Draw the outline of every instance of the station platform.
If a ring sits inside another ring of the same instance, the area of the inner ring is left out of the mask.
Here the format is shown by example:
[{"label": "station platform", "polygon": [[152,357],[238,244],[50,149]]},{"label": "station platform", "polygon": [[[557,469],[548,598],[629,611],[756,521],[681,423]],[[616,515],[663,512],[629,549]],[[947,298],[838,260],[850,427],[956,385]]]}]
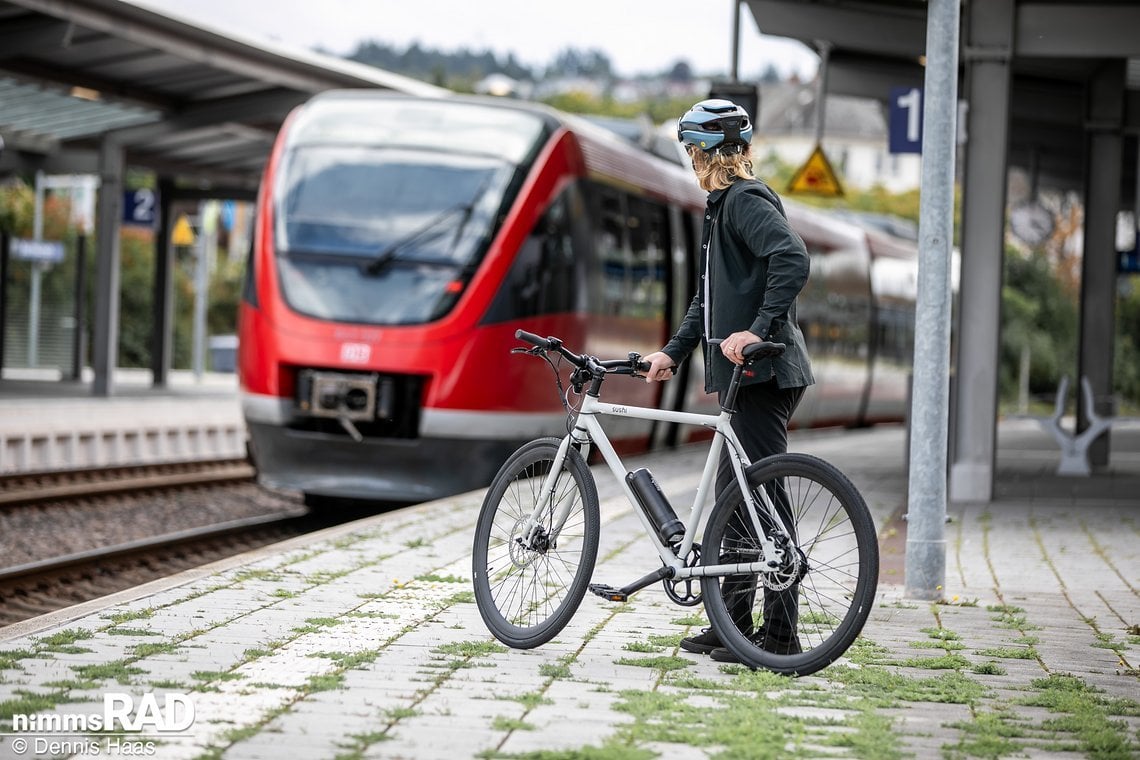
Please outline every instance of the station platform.
[{"label": "station platform", "polygon": [[[548,645],[525,651],[503,649],[484,628],[471,593],[471,539],[483,493],[474,492],[360,520],[0,630],[0,757],[100,756],[129,754],[165,758],[497,758],[916,757],[1024,755],[1042,757],[1140,757],[1140,426],[1117,431],[1110,471],[1080,480],[1055,477],[1056,450],[1035,421],[1011,421],[1000,425],[999,494],[993,503],[951,505],[947,528],[945,588],[940,602],[907,600],[902,588],[906,435],[902,428],[793,434],[791,449],[816,454],[842,467],[864,494],[876,520],[884,553],[880,587],[869,622],[848,655],[819,674],[796,679],[724,665],[679,649],[678,640],[707,626],[701,607],[678,608],[654,585],[619,605],[588,595],[571,624]],[[658,562],[607,470],[594,469],[604,510],[596,580],[617,585],[632,581]],[[175,706],[171,731],[116,734],[74,731],[77,716],[102,715],[105,703],[146,705],[146,695]],[[693,494],[704,449],[695,447],[641,457],[677,505]],[[34,732],[25,715],[72,720],[72,729]]]},{"label": "station platform", "polygon": [[0,475],[45,471],[162,463],[212,458],[244,458],[246,433],[239,402],[236,376],[231,373],[204,373],[200,379],[189,372],[172,372],[166,388],[152,388],[150,371],[117,370],[112,397],[93,397],[90,377],[75,381],[58,380],[58,373],[6,369],[0,383]]}]

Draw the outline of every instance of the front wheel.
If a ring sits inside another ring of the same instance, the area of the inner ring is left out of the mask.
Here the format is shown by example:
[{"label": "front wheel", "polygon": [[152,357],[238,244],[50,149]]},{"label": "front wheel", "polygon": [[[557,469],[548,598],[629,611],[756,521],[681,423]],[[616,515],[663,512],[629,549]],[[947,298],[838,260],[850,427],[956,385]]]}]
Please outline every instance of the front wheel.
[{"label": "front wheel", "polygon": [[[857,637],[870,613],[878,580],[878,546],[873,521],[860,493],[836,467],[820,459],[803,453],[774,454],[752,465],[746,473],[758,505],[761,489],[767,494],[792,536],[773,536],[782,552],[778,568],[755,575],[730,575],[704,579],[705,610],[720,639],[744,665],[792,675],[807,675],[826,667],[842,655]],[[738,487],[723,492],[712,512],[704,535],[702,565],[757,562],[763,554],[752,520]],[[759,522],[767,532],[774,532],[771,518],[761,514]]]},{"label": "front wheel", "polygon": [[[498,640],[514,648],[533,648],[549,641],[568,623],[583,599],[596,559],[600,526],[599,508],[595,482],[581,455],[572,447],[568,449],[552,490],[542,489],[562,441],[546,437],[528,443],[514,453],[498,472],[487,492],[476,525],[473,553],[473,582],[477,606],[486,625]],[[529,538],[525,535],[528,519],[539,506],[538,527]],[[560,528],[553,522],[564,507],[570,508]]]}]

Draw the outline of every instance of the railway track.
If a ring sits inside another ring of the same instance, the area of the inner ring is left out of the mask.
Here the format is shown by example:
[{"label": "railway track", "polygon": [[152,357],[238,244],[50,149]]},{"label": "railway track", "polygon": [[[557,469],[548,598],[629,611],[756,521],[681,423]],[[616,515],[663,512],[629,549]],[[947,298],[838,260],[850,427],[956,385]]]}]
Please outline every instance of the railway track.
[{"label": "railway track", "polygon": [[204,484],[252,481],[255,475],[254,468],[245,460],[210,460],[100,469],[96,468],[64,471],[12,475],[0,477],[0,508],[155,489],[167,489]]},{"label": "railway track", "polygon": [[298,498],[266,491],[253,484],[254,471],[243,461],[222,461],[12,476],[0,479],[0,605],[0,627],[131,587],[334,524],[357,515],[309,514]]}]

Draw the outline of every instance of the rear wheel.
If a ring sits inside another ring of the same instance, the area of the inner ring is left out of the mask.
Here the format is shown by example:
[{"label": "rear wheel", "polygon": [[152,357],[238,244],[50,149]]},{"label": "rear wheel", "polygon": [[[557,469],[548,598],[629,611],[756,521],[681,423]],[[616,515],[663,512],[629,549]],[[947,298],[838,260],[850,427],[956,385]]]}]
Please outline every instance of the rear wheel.
[{"label": "rear wheel", "polygon": [[[795,453],[770,456],[751,466],[746,473],[754,493],[766,492],[792,535],[776,537],[777,548],[784,551],[779,566],[757,575],[731,575],[704,579],[703,588],[706,611],[721,641],[746,665],[786,674],[807,675],[826,667],[842,655],[859,634],[871,610],[878,579],[878,545],[872,518],[859,492],[837,468],[822,460],[805,454]],[[742,495],[736,488],[724,492],[713,509],[702,545],[704,565],[759,561],[763,553]],[[760,523],[772,534],[771,517],[761,516]]]},{"label": "rear wheel", "polygon": [[[542,488],[562,441],[549,437],[530,442],[514,453],[498,472],[486,494],[476,526],[473,553],[473,581],[477,605],[484,622],[497,639],[514,648],[533,648],[550,640],[569,622],[584,597],[596,559],[600,525],[598,501],[594,479],[580,454],[573,447],[568,450],[551,492]],[[536,506],[540,504],[539,527],[528,542],[525,527]],[[569,505],[569,513],[560,530],[552,523],[560,508]]]}]

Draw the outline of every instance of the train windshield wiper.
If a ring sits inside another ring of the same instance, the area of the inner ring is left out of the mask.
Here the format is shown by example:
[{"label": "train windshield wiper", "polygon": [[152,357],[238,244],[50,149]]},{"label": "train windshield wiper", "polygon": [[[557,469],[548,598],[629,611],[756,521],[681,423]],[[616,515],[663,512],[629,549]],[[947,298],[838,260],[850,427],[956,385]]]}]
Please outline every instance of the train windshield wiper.
[{"label": "train windshield wiper", "polygon": [[472,201],[449,207],[420,227],[390,244],[363,266],[363,271],[369,275],[377,275],[389,264],[399,258],[400,251],[414,242],[434,239],[447,230],[443,223],[458,214],[462,213],[461,220],[456,232],[456,242],[473,213],[475,202]]}]

